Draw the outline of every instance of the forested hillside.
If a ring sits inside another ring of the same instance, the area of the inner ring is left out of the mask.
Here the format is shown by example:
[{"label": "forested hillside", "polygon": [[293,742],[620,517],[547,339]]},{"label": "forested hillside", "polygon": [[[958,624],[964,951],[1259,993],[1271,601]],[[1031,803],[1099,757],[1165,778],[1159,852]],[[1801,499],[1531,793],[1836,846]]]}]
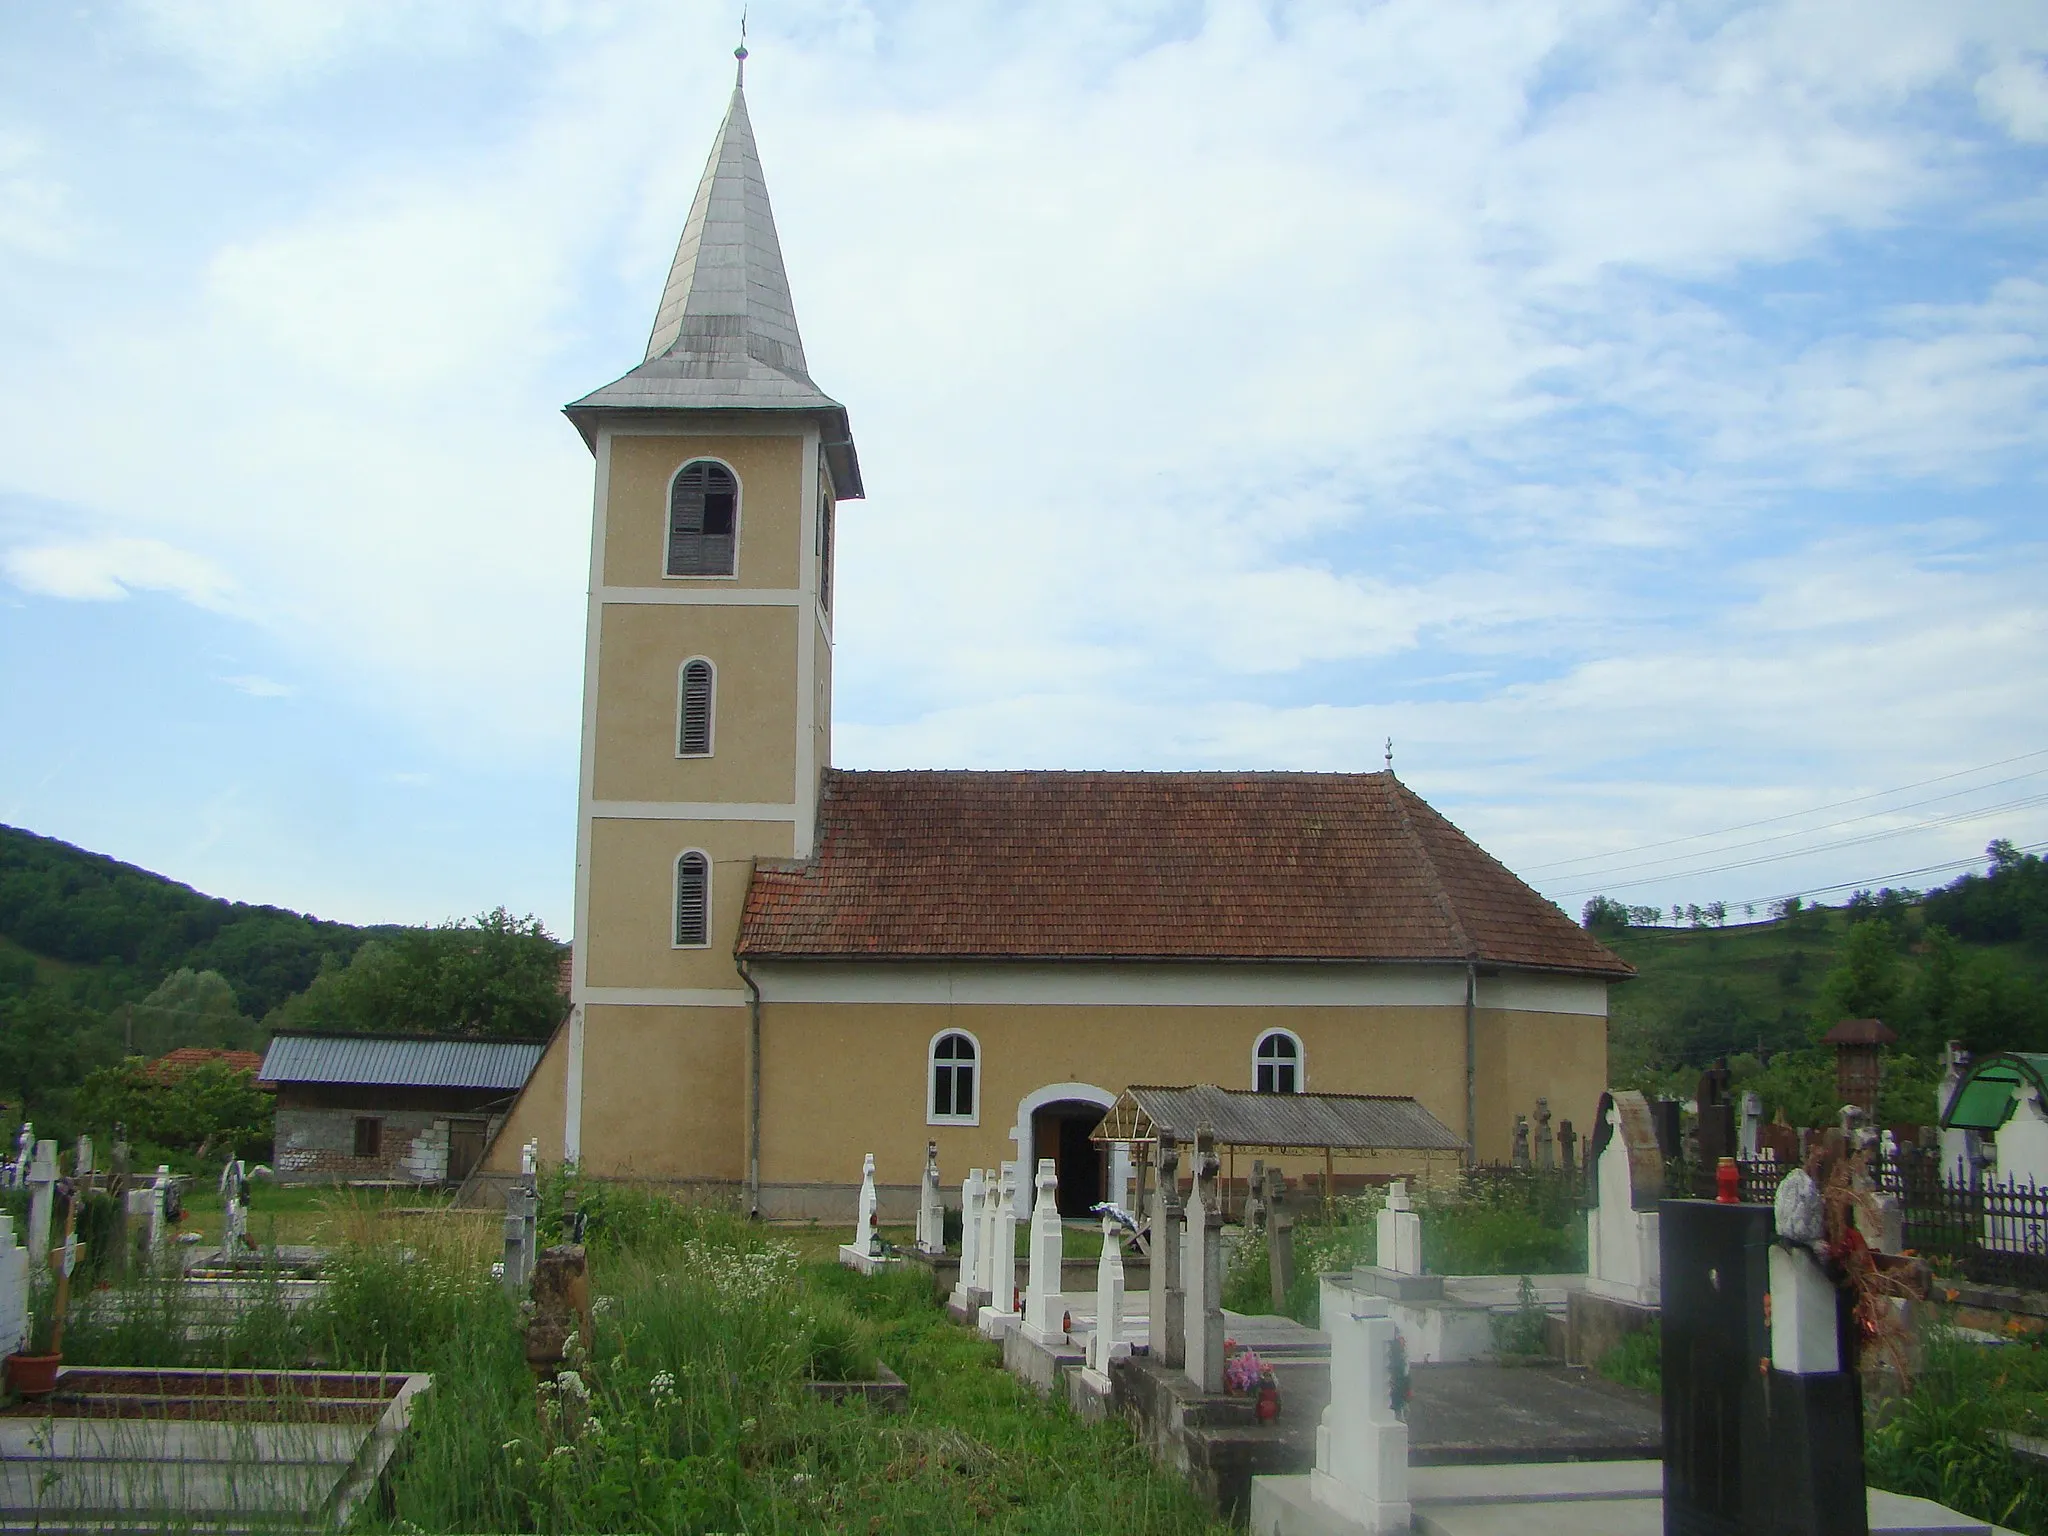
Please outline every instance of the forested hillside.
[{"label": "forested hillside", "polygon": [[1965,876],[1937,892],[1862,891],[1838,909],[1787,902],[1766,922],[1721,926],[1706,912],[1689,927],[1647,925],[1648,914],[1598,900],[1587,905],[1585,924],[1639,971],[1638,978],[1611,991],[1610,1076],[1619,1084],[1688,1094],[1700,1067],[1728,1055],[1739,1080],[1765,1073],[1793,1116],[1826,1117],[1831,1064],[1812,1044],[1824,1030],[1844,1017],[1880,1017],[1901,1036],[1888,1069],[1893,1120],[1926,1120],[1940,1050],[1952,1038],[1975,1052],[2008,1049],[2048,1051],[2048,863],[1994,842],[1988,874]]},{"label": "forested hillside", "polygon": [[549,1034],[562,1014],[557,972],[562,949],[537,919],[497,911],[432,927],[355,926],[205,895],[163,876],[23,830],[0,826],[0,1117],[28,1114],[45,1134],[68,1134],[141,1080],[117,1067],[124,1057],[154,1058],[182,1045],[259,1049],[277,1028],[534,1037]]}]

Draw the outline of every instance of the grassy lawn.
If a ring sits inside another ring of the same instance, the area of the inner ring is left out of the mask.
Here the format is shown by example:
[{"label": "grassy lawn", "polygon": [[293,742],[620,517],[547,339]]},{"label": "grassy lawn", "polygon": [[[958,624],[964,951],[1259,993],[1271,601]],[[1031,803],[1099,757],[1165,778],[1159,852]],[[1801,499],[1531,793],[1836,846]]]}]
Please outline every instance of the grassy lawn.
[{"label": "grassy lawn", "polygon": [[[283,1244],[328,1247],[347,1243],[366,1226],[396,1229],[411,1225],[440,1224],[485,1225],[495,1236],[502,1213],[452,1208],[450,1194],[436,1190],[358,1190],[328,1186],[256,1184],[251,1194],[248,1233],[260,1246]],[[216,1186],[198,1179],[186,1187],[185,1218],[176,1225],[179,1232],[199,1232],[206,1244],[219,1244],[223,1231],[223,1202]]]}]

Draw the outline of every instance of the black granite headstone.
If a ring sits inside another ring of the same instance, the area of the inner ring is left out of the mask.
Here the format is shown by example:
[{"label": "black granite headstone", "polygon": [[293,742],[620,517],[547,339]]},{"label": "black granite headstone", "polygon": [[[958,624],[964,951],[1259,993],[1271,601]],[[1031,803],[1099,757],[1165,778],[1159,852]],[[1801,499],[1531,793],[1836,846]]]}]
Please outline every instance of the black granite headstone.
[{"label": "black granite headstone", "polygon": [[1677,1100],[1649,1100],[1652,1125],[1661,1151],[1667,1162],[1679,1158],[1681,1154],[1681,1106]]},{"label": "black granite headstone", "polygon": [[1800,1376],[1773,1369],[1766,1305],[1774,1224],[1770,1206],[1670,1200],[1660,1205],[1662,1390],[1664,1450],[1664,1528],[1667,1536],[1868,1536],[1860,1383],[1854,1371],[1852,1316],[1845,1293],[1837,1293],[1837,1330],[1844,1370]]}]

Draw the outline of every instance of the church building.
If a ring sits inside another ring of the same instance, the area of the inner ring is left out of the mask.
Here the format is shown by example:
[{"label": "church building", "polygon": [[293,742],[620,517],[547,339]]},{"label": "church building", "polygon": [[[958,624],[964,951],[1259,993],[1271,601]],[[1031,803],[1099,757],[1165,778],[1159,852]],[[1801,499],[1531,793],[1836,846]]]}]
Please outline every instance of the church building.
[{"label": "church building", "polygon": [[1515,1119],[1537,1105],[1589,1129],[1606,1077],[1607,988],[1632,970],[1387,772],[1291,773],[850,771],[831,766],[834,546],[840,506],[865,494],[847,411],[810,378],[743,91],[736,86],[691,207],[640,365],[565,409],[596,459],[579,797],[571,1012],[487,1155],[487,1169],[510,1172],[526,1139],[593,1172],[735,1190],[760,1214],[845,1217],[869,1151],[885,1187],[914,1187],[933,1140],[950,1184],[971,1168],[1058,1156],[1063,1207],[1101,1194],[1088,1133],[1126,1086],[1213,1084],[1240,1090],[1412,1095],[1485,1160],[1507,1157]]}]

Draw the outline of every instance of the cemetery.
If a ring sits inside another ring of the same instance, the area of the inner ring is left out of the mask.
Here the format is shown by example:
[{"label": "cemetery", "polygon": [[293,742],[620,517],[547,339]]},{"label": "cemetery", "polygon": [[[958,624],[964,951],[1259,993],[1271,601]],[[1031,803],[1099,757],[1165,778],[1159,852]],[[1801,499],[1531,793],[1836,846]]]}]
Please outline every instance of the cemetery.
[{"label": "cemetery", "polygon": [[[218,1201],[220,1241],[184,1242],[170,1176],[26,1134],[0,1176],[0,1327],[8,1346],[9,1405],[0,1412],[0,1490],[10,1523],[47,1529],[156,1529],[174,1511],[224,1529],[599,1530],[1021,1525],[1036,1529],[1299,1532],[1984,1532],[2047,1529],[2041,1427],[2014,1403],[2048,1401],[2028,1320],[2044,1313],[2031,1183],[2014,1186],[2044,1116],[2039,1061],[1955,1058],[1942,1124],[1910,1139],[1876,1128],[1852,1101],[1838,1126],[1786,1136],[1706,1081],[1689,1107],[1611,1092],[1589,1133],[1526,1111],[1505,1168],[1464,1166],[1458,1140],[1411,1100],[1133,1087],[1096,1124],[1109,1194],[1085,1220],[1061,1215],[1054,1159],[948,1171],[932,1142],[919,1169],[887,1169],[867,1154],[846,1226],[763,1224],[721,1205],[544,1166],[529,1143],[496,1211],[346,1205],[317,1244],[265,1241],[261,1171],[231,1160],[191,1197]],[[916,1185],[914,1222],[882,1224],[877,1180]],[[1638,1385],[1607,1379],[1599,1367],[1631,1349],[1651,1363]]]}]

